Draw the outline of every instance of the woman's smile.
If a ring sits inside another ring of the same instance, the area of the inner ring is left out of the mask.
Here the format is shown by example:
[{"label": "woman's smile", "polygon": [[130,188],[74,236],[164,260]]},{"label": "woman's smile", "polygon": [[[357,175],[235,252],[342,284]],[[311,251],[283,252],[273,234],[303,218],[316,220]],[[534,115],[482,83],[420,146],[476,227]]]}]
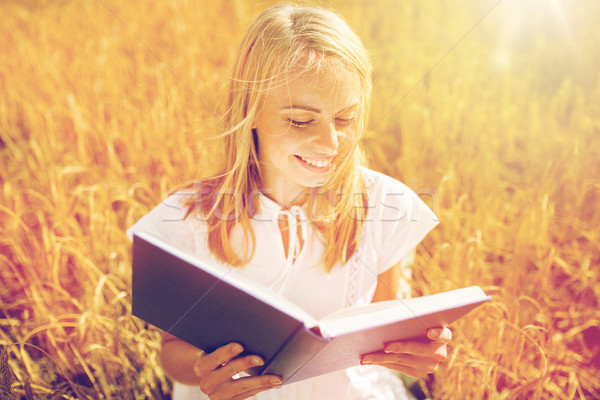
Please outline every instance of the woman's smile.
[{"label": "woman's smile", "polygon": [[300,160],[301,164],[310,171],[321,173],[328,172],[332,167],[335,157],[336,156],[322,157],[313,158],[315,157],[307,157],[296,155],[294,156]]}]

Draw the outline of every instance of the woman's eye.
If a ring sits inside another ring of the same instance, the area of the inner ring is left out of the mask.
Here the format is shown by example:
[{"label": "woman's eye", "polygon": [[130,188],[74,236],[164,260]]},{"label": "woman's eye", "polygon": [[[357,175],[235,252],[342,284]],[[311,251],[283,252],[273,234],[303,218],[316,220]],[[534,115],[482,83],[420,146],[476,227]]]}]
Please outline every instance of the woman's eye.
[{"label": "woman's eye", "polygon": [[339,126],[344,126],[344,127],[348,126],[352,123],[353,119],[354,118],[347,118],[349,119],[341,118],[336,118],[336,124],[341,125]]},{"label": "woman's eye", "polygon": [[312,121],[313,120],[303,121],[299,121],[291,119],[288,119],[289,123],[293,126],[298,127],[304,127],[309,125]]}]

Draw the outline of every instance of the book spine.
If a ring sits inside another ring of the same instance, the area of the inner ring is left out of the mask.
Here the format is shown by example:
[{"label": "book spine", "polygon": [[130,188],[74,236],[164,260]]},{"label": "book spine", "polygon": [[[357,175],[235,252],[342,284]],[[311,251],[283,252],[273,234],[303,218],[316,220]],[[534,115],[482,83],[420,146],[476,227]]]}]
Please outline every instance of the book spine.
[{"label": "book spine", "polygon": [[281,376],[284,385],[293,377],[293,375],[298,371],[326,346],[330,339],[324,338],[310,329],[303,325],[300,325],[295,332],[281,348],[265,367],[260,375],[265,375],[269,374]]}]

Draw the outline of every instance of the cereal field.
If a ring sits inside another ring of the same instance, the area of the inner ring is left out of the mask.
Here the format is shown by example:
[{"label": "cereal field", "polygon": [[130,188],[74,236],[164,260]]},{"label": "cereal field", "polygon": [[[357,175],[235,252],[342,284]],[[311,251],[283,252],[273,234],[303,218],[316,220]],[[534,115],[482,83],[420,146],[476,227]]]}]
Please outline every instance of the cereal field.
[{"label": "cereal field", "polygon": [[[375,81],[371,126],[363,144],[371,166],[406,182],[432,207],[442,221],[418,249],[413,270],[413,296],[475,284],[484,288],[494,299],[455,324],[451,356],[436,374],[419,381],[426,395],[436,399],[600,399],[600,132],[600,2],[593,0],[426,0],[324,1],[319,3],[340,10],[374,55]],[[124,230],[180,184],[207,174],[219,159],[219,141],[210,138],[219,133],[229,71],[235,48],[250,21],[273,1],[216,0],[128,1],[116,0],[6,0],[0,3],[0,324],[0,399],[169,398],[170,384],[158,364],[158,332],[130,315],[130,244]]]}]

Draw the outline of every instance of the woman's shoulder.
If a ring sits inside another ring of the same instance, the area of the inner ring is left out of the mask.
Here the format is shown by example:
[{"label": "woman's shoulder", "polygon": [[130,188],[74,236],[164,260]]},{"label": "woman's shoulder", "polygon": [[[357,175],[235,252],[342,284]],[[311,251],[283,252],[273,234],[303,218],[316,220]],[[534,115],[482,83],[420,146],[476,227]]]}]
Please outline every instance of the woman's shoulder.
[{"label": "woman's shoulder", "polygon": [[371,216],[377,216],[377,219],[384,221],[401,220],[403,219],[406,223],[411,222],[416,222],[415,219],[430,221],[437,221],[437,219],[429,207],[420,199],[419,195],[405,184],[394,178],[385,174],[365,168],[363,168],[363,175],[365,180],[366,192]]},{"label": "woman's shoulder", "polygon": [[154,207],[151,211],[146,214],[127,230],[127,234],[131,240],[134,233],[141,232],[148,232],[165,238],[171,241],[177,241],[186,240],[192,236],[191,233],[198,230],[202,226],[201,219],[193,215],[188,215],[189,203],[195,194],[184,190],[170,195]]},{"label": "woman's shoulder", "polygon": [[365,182],[365,187],[367,191],[367,194],[373,194],[392,191],[407,191],[412,192],[408,186],[396,179],[383,173],[365,167],[361,167],[362,176]]}]

